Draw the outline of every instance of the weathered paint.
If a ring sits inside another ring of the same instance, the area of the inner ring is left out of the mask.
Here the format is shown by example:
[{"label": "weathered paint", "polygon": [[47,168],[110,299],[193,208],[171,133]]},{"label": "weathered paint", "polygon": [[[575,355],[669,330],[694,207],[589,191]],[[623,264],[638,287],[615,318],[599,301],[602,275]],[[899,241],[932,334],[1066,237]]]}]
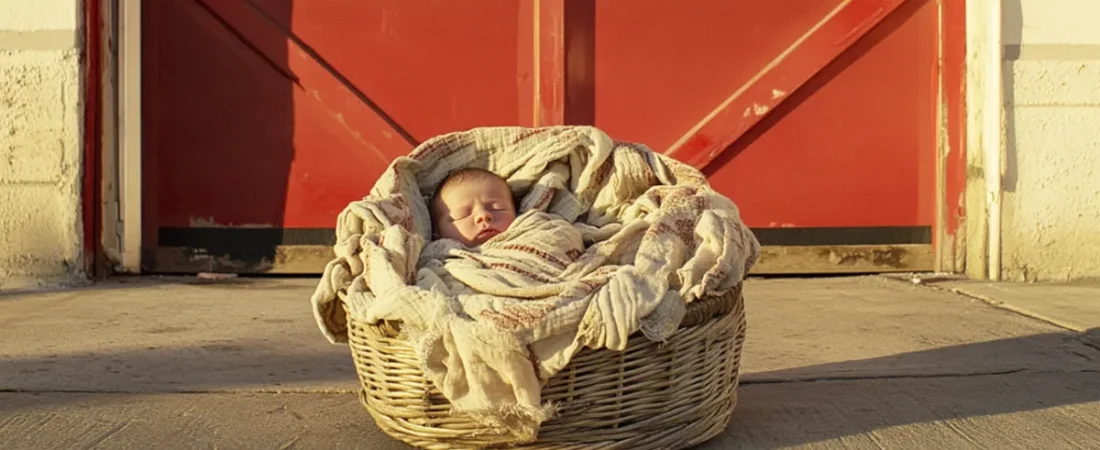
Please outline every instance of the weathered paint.
[{"label": "weathered paint", "polygon": [[[363,195],[388,162],[417,142],[440,133],[482,125],[594,123],[619,139],[642,142],[664,153],[697,124],[732,116],[729,130],[703,135],[705,170],[716,187],[739,203],[745,221],[755,228],[888,227],[931,227],[935,225],[936,95],[938,21],[936,0],[846,0],[789,4],[702,1],[693,8],[656,0],[640,0],[625,4],[571,0],[424,2],[412,9],[397,1],[376,1],[337,8],[327,1],[286,3],[272,0],[229,4],[210,1],[148,3],[146,59],[148,133],[146,247],[156,253],[158,233],[168,230],[176,242],[186,241],[186,231],[260,224],[312,233],[332,226],[339,209]],[[822,269],[842,267],[820,254],[803,253]],[[730,114],[709,114],[732,97]],[[149,268],[174,271],[161,258]],[[677,32],[638,33],[639,27]],[[416,31],[445,24],[428,35]],[[273,247],[261,260],[273,260]],[[723,143],[744,133],[732,146]]]},{"label": "weathered paint", "polygon": [[273,251],[258,258],[242,258],[236,255],[224,254],[211,254],[202,249],[194,249],[179,247],[163,247],[148,251],[144,255],[150,267],[171,267],[174,272],[189,273],[207,272],[212,273],[259,273],[292,275],[297,274],[312,274],[317,272],[317,262],[331,260],[332,247],[317,245],[296,245],[294,246],[276,246]]},{"label": "weathered paint", "polygon": [[[721,192],[729,193],[738,204],[747,223],[753,227],[769,227],[771,223],[793,223],[803,227],[933,225],[935,221],[935,185],[938,96],[934,87],[938,76],[938,14],[936,2],[913,0],[904,3],[802,86],[789,94],[735,143],[724,150],[703,170]],[[645,119],[646,111],[635,113],[645,101],[631,102],[632,94],[616,85],[608,88],[607,102],[623,106],[609,106],[606,129],[613,133],[629,133],[658,147],[672,143],[667,128],[630,129],[631,124]],[[671,87],[672,94],[659,93],[662,109],[669,111],[661,120],[682,124],[685,118],[699,117],[690,112],[720,84],[707,75],[696,75],[694,84]],[[743,80],[752,77],[738,66],[761,63],[759,53],[750,49],[773,44],[752,42],[751,48],[738,48],[738,59],[709,62],[721,73],[731,73]],[[670,82],[654,76],[653,86]],[[761,17],[768,6],[760,2],[761,13],[751,17]],[[780,10],[785,6],[776,3],[769,8]],[[717,43],[709,49],[718,53]]]},{"label": "weathered paint", "polygon": [[815,270],[821,273],[878,273],[926,271],[933,262],[935,255],[930,245],[887,245],[875,246],[866,245],[862,246],[763,246],[759,262],[753,270],[753,274],[791,274],[804,273],[806,269],[803,260],[823,260],[829,263],[819,265]]},{"label": "weathered paint", "polygon": [[[784,48],[730,95],[724,99],[664,152],[700,169],[708,165],[713,158],[708,156],[716,149],[721,150],[730,146],[772,108],[780,97],[774,94],[778,91],[791,91],[799,88],[821,69],[847,50],[852,42],[860,38],[901,4],[904,0],[843,0],[797,36]],[[748,103],[754,114],[748,120],[738,119],[730,113],[739,109]],[[767,86],[782,83],[782,88],[770,88]],[[771,97],[766,96],[770,89]]]},{"label": "weathered paint", "polygon": [[965,215],[966,163],[966,63],[966,9],[963,1],[939,0],[939,13],[942,32],[939,39],[940,75],[937,81],[939,98],[938,123],[937,194],[936,230],[933,236],[933,245],[937,252],[936,267],[937,272],[961,273],[965,271],[966,237],[963,222]]}]

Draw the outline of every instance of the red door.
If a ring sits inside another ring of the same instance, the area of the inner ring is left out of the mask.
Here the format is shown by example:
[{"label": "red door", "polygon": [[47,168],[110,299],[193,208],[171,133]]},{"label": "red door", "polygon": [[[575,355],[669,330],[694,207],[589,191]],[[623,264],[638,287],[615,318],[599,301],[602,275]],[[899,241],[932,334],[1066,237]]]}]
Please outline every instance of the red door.
[{"label": "red door", "polygon": [[939,19],[936,0],[621,1],[553,0],[382,1],[288,0],[176,0],[144,4],[145,270],[155,272],[317,273],[329,261],[335,216],[348,202],[362,197],[391,159],[433,135],[479,126],[593,123],[618,139],[641,142],[703,169],[718,189],[734,199],[766,248],[758,272],[870,272],[931,269],[936,190]]}]

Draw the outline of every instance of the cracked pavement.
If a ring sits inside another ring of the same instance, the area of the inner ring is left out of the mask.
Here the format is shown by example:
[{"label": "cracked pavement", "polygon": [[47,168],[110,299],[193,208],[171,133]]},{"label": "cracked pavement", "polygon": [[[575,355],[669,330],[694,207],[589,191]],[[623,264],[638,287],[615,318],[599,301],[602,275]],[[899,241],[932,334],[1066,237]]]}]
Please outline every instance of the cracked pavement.
[{"label": "cracked pavement", "polygon": [[[189,278],[116,279],[86,288],[0,295],[0,441],[5,449],[98,448],[319,448],[408,449],[378,430],[355,396],[357,381],[346,346],[328,345],[314,324],[308,301],[315,279],[241,279],[206,281]],[[745,349],[740,400],[728,430],[699,449],[1100,448],[1100,350],[1095,348],[1098,324],[1074,309],[1075,328],[1041,315],[1001,307],[988,299],[874,276],[854,277],[753,279],[745,286],[749,331]],[[1029,284],[1031,296],[1050,295]],[[1061,301],[1076,308],[1100,308]]]}]

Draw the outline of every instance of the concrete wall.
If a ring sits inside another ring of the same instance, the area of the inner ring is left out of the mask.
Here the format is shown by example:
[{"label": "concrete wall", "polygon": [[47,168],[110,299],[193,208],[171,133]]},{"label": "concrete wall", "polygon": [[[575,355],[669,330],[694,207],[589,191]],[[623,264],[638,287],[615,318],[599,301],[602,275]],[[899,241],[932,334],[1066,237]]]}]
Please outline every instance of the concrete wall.
[{"label": "concrete wall", "polygon": [[0,290],[69,282],[82,277],[82,248],[80,191],[82,126],[80,113],[82,93],[79,60],[79,0],[0,0]]},{"label": "concrete wall", "polygon": [[1006,157],[1004,173],[1003,234],[1003,277],[1017,281],[1058,280],[1100,277],[1100,23],[1100,0],[1005,0],[1004,20],[1006,95]]}]

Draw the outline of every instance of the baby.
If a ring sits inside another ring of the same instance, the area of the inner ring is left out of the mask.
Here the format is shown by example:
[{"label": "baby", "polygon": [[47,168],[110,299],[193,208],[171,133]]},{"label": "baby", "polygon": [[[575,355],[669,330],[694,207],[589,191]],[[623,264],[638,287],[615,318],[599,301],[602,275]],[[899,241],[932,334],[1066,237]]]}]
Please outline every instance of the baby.
[{"label": "baby", "polygon": [[453,239],[470,248],[479,246],[493,237],[507,230],[516,217],[515,201],[507,182],[499,176],[487,170],[472,168],[466,168],[452,173],[442,182],[430,201],[429,206],[431,212],[435,238],[446,238]]}]

